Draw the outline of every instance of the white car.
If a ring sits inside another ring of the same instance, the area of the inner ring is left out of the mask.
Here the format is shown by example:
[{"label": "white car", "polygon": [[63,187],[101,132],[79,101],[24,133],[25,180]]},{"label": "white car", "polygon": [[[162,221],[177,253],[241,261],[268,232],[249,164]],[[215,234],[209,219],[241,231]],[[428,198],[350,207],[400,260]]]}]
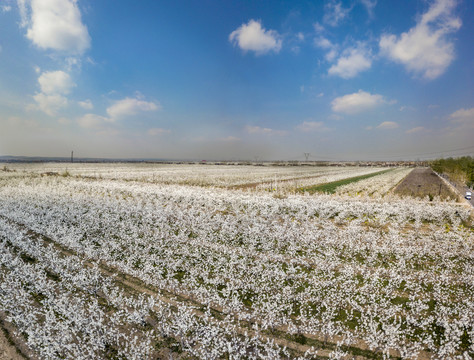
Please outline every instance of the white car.
[{"label": "white car", "polygon": [[467,191],[465,197],[467,200],[471,200],[472,196],[471,198],[472,195],[471,192]]}]

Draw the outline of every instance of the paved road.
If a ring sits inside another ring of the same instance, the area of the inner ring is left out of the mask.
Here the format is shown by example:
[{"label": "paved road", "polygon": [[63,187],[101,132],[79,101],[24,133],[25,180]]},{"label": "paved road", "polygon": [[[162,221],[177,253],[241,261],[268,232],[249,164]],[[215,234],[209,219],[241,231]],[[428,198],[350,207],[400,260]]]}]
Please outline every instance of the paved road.
[{"label": "paved road", "polygon": [[[474,191],[466,186],[462,186],[451,181],[446,175],[442,174],[437,174],[451,184],[461,195],[462,193],[463,198],[465,198],[465,195],[467,191],[469,191],[474,194]],[[469,203],[474,207],[474,199],[469,200],[471,201],[465,199],[467,203],[468,202]]]}]

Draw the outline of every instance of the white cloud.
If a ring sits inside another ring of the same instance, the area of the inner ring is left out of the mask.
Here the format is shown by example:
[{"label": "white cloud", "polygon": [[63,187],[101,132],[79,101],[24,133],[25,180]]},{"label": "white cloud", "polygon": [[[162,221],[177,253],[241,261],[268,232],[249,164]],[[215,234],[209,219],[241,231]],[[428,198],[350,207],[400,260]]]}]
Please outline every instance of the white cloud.
[{"label": "white cloud", "polygon": [[156,136],[168,133],[172,132],[171,131],[166,129],[160,128],[152,128],[147,131],[148,135],[152,136]]},{"label": "white cloud", "polygon": [[319,47],[325,49],[329,49],[333,48],[333,44],[326,38],[321,36],[322,37],[315,38],[314,40],[314,44]]},{"label": "white cloud", "polygon": [[326,38],[322,36],[319,37],[314,39],[314,45],[325,50],[327,50],[325,57],[327,61],[333,61],[336,57],[338,53],[337,50],[337,46],[333,44]]},{"label": "white cloud", "polygon": [[38,109],[42,111],[51,116],[53,116],[62,108],[66,107],[68,103],[67,98],[59,94],[51,94],[39,93],[33,96],[33,97],[37,104],[36,106],[34,105],[27,107],[30,109]]},{"label": "white cloud", "polygon": [[89,110],[93,109],[94,106],[93,105],[90,99],[88,99],[84,101],[78,101],[78,104],[83,108]]},{"label": "white cloud", "polygon": [[288,133],[285,131],[280,130],[276,130],[269,128],[264,128],[257,126],[246,126],[245,129],[249,134],[255,134],[274,135],[278,135],[283,136],[281,135],[285,135]]},{"label": "white cloud", "polygon": [[90,37],[87,28],[81,21],[81,14],[77,5],[77,0],[18,0],[18,3],[22,20],[21,26],[28,28],[26,36],[38,47],[45,50],[52,50],[74,54],[82,54],[90,45]]},{"label": "white cloud", "polygon": [[330,50],[330,51],[326,53],[325,58],[326,60],[331,62],[332,61],[337,57],[337,53],[338,54],[336,49],[334,49]]},{"label": "white cloud", "polygon": [[161,105],[159,103],[149,102],[135,98],[131,98],[127,97],[127,98],[120,100],[116,101],[114,104],[107,108],[107,113],[113,121],[119,118],[135,115],[141,112],[156,111],[161,109]]},{"label": "white cloud", "polygon": [[317,22],[313,25],[315,32],[320,33],[324,31],[325,30],[324,26],[323,26],[319,23]]},{"label": "white cloud", "polygon": [[353,114],[365,111],[370,110],[382,104],[390,102],[385,100],[383,96],[378,94],[372,94],[360,90],[356,93],[350,94],[340,97],[334,99],[331,103],[333,111],[341,113],[349,114]]},{"label": "white cloud", "polygon": [[373,16],[373,10],[375,7],[377,3],[377,0],[360,0],[360,1],[365,7],[367,11],[370,18],[374,17]]},{"label": "white cloud", "polygon": [[7,12],[11,11],[12,7],[9,5],[4,5],[0,8],[2,8],[2,10],[4,13]]},{"label": "white cloud", "polygon": [[104,123],[109,122],[111,120],[105,117],[94,114],[88,113],[90,114],[85,114],[85,115],[78,119],[78,122],[81,127],[88,128],[97,128],[101,127]]},{"label": "white cloud", "polygon": [[305,121],[295,127],[300,131],[305,132],[324,131],[328,129],[325,127],[323,122],[309,121]]},{"label": "white cloud", "polygon": [[252,19],[247,24],[243,24],[229,35],[229,41],[235,45],[239,46],[243,51],[253,51],[258,55],[264,54],[273,51],[277,53],[280,51],[282,45],[282,41],[278,32],[271,30],[265,30],[262,26],[260,21],[256,21]]},{"label": "white cloud", "polygon": [[420,126],[418,127],[417,127],[407,130],[406,133],[409,134],[418,133],[424,131],[425,129],[425,128]]},{"label": "white cloud", "polygon": [[376,127],[379,129],[395,129],[399,127],[398,123],[390,121],[387,121],[383,122]]},{"label": "white cloud", "polygon": [[411,73],[418,74],[427,79],[434,79],[442,74],[454,59],[454,43],[447,38],[448,34],[455,32],[461,27],[461,20],[457,17],[453,16],[452,12],[456,4],[456,0],[437,0],[431,6],[426,13],[424,13],[416,25],[407,32],[401,34],[400,37],[392,34],[386,34],[381,37],[379,44],[382,53],[390,59],[394,61],[403,64]]},{"label": "white cloud", "polygon": [[[135,115],[142,112],[155,111],[162,109],[160,103],[149,102],[135,98],[130,98],[128,97],[117,101],[106,110],[108,117],[90,113],[86,114],[77,120],[80,126],[86,128],[97,128],[101,127],[106,123],[113,123],[122,118]],[[169,132],[171,131],[168,130],[157,128],[152,128],[147,131],[148,134],[153,136]],[[77,102],[84,108],[92,108],[93,106],[89,99],[82,102]]]},{"label": "white cloud", "polygon": [[474,126],[474,108],[466,109],[462,108],[454,112],[450,115],[450,119],[454,122],[467,124],[471,122]]},{"label": "white cloud", "polygon": [[338,59],[336,64],[332,65],[328,71],[328,75],[334,75],[342,77],[340,78],[348,79],[354,77],[359,73],[366,70],[370,69],[372,62],[370,53],[362,47],[358,48],[351,48],[344,51],[341,57]]},{"label": "white cloud", "polygon": [[69,74],[62,71],[51,71],[49,72],[44,72],[38,77],[38,82],[42,91],[33,96],[33,97],[37,105],[32,105],[28,106],[28,109],[38,109],[51,116],[56,115],[58,111],[68,105],[68,100],[64,95],[69,94],[72,88],[77,85],[72,80]]},{"label": "white cloud", "polygon": [[19,10],[21,20],[20,25],[21,27],[25,27],[27,26],[29,21],[28,18],[29,13],[27,5],[27,1],[30,2],[31,0],[17,0],[17,2]]},{"label": "white cloud", "polygon": [[46,94],[66,94],[70,93],[71,89],[76,86],[72,80],[69,74],[62,71],[43,72],[38,79],[42,92]]},{"label": "white cloud", "polygon": [[351,10],[351,8],[344,8],[341,2],[331,1],[325,5],[325,14],[323,18],[323,21],[333,27],[337,26],[340,22],[346,18]]}]

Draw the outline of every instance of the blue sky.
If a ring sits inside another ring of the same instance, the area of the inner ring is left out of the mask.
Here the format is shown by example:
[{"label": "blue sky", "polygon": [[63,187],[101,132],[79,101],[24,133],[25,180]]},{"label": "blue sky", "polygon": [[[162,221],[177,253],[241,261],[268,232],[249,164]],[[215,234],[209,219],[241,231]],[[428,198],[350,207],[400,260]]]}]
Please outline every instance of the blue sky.
[{"label": "blue sky", "polygon": [[474,153],[474,23],[474,2],[465,0],[399,1],[356,0],[348,1],[212,1],[1,0],[0,8],[0,155],[67,156],[72,149],[78,157],[202,159],[304,159],[304,153],[311,153],[312,160],[413,159]]}]

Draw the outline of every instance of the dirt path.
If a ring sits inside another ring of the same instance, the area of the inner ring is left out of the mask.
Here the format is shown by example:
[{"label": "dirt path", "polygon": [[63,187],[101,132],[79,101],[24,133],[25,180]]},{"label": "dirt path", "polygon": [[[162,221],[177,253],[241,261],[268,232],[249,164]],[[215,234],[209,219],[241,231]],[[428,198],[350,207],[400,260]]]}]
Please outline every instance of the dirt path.
[{"label": "dirt path", "polygon": [[7,315],[2,311],[0,311],[0,360],[23,360],[28,359],[33,360],[37,360],[36,356],[33,353],[24,343],[23,339],[21,337],[14,334],[14,329],[12,325],[5,321]]},{"label": "dirt path", "polygon": [[9,342],[5,335],[4,331],[0,331],[0,359],[3,360],[24,360],[25,358],[19,354],[18,353],[16,347]]},{"label": "dirt path", "polygon": [[422,198],[429,197],[431,201],[433,198],[438,196],[442,199],[448,199],[446,198],[456,199],[458,198],[457,194],[453,193],[452,189],[443,181],[429,168],[416,168],[408,174],[402,182],[394,189],[394,193],[398,195]]}]

